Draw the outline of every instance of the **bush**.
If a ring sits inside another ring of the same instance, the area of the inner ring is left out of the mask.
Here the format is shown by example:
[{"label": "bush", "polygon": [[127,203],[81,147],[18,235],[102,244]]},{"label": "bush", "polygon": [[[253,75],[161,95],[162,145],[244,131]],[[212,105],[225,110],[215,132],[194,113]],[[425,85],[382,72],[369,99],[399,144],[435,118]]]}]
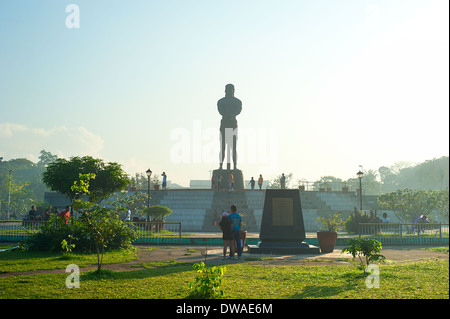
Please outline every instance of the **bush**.
[{"label": "bush", "polygon": [[149,220],[152,221],[162,221],[168,216],[172,213],[172,210],[167,207],[158,205],[154,205],[143,209],[143,213],[147,214]]},{"label": "bush", "polygon": [[348,218],[345,222],[344,225],[346,232],[350,234],[355,234],[359,233],[359,224],[362,223],[369,223],[370,221],[370,217],[363,211],[354,211]]},{"label": "bush", "polygon": [[225,267],[217,267],[207,268],[203,262],[192,265],[194,266],[192,267],[201,275],[196,277],[194,283],[189,283],[190,291],[190,297],[194,298],[205,299],[215,298],[217,296],[223,296],[223,291],[218,289],[222,283],[222,277],[225,271]]},{"label": "bush", "polygon": [[[49,221],[37,232],[28,237],[22,244],[32,250],[45,251],[53,251],[64,250],[60,244],[65,240],[68,245],[75,245],[71,252],[90,252],[94,251],[96,247],[96,243],[92,236],[89,228],[84,222],[82,218],[70,219],[68,225],[58,216],[55,215],[50,217]],[[121,248],[125,248],[130,246],[133,240],[137,238],[136,232],[125,223],[116,218],[110,218],[108,221],[108,227],[110,231],[106,234],[109,243],[107,248],[111,250]]]},{"label": "bush", "polygon": [[329,231],[334,231],[336,232],[341,229],[342,221],[341,215],[338,211],[336,213],[332,215],[330,214],[326,217],[320,217],[315,221],[321,223],[324,228]]},{"label": "bush", "polygon": [[369,264],[373,262],[385,262],[385,256],[380,254],[382,247],[381,242],[373,239],[368,239],[354,238],[352,239],[348,239],[349,245],[343,249],[341,253],[347,252],[351,254],[354,259],[359,258],[359,268],[364,271]]}]

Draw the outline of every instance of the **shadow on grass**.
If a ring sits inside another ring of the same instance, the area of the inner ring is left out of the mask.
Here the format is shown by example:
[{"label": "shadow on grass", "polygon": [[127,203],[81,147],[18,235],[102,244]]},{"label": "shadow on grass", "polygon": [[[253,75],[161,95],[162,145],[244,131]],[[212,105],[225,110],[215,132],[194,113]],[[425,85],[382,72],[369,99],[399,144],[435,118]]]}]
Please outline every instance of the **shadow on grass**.
[{"label": "shadow on grass", "polygon": [[305,286],[302,292],[291,296],[290,298],[296,299],[315,298],[313,299],[322,298],[326,298],[335,296],[345,292],[350,291],[356,289],[361,282],[368,275],[363,273],[358,273],[351,271],[353,272],[345,273],[339,276],[339,278],[334,278],[339,281],[340,285],[315,285]]},{"label": "shadow on grass", "polygon": [[116,271],[105,269],[90,271],[83,273],[80,277],[81,281],[96,280],[118,280],[141,279],[153,277],[162,276],[194,270],[191,263],[178,262],[174,260],[170,261],[166,261],[143,263],[134,265],[133,267],[144,267],[144,269]]}]

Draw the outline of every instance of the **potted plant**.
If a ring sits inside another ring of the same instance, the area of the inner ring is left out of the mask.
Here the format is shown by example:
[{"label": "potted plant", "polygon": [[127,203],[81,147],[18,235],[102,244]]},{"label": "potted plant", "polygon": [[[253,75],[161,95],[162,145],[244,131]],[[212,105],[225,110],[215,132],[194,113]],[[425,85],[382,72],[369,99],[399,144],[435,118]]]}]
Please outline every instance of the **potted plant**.
[{"label": "potted plant", "polygon": [[164,229],[164,222],[166,217],[170,215],[173,211],[169,208],[164,206],[156,205],[152,205],[154,206],[147,207],[143,210],[146,215],[147,213],[147,220],[157,222],[155,225],[155,231],[165,230]]},{"label": "potted plant", "polygon": [[317,236],[319,244],[320,249],[322,253],[326,253],[333,252],[336,243],[337,237],[337,232],[342,226],[343,221],[340,213],[336,212],[335,214],[331,215],[331,214],[326,217],[320,217],[315,221],[321,223],[324,230],[317,231]]},{"label": "potted plant", "polygon": [[349,190],[349,186],[348,188],[347,182],[344,181],[342,184],[342,192],[347,193]]},{"label": "potted plant", "polygon": [[155,174],[152,179],[153,187],[155,191],[158,191],[160,189],[159,180],[159,175],[157,174]]},{"label": "potted plant", "polygon": [[300,179],[296,182],[298,183],[298,187],[300,191],[305,191],[305,185],[304,185],[306,181],[304,180],[306,179]]}]

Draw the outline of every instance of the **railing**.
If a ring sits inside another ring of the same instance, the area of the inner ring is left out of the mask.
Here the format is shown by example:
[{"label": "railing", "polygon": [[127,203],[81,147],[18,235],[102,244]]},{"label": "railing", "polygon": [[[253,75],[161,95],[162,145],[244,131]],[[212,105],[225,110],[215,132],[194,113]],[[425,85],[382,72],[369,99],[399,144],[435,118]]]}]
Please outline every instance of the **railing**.
[{"label": "railing", "polygon": [[[182,236],[181,229],[181,222],[173,222],[169,223],[163,222],[130,222],[126,224],[137,232],[137,238],[134,243],[168,244],[180,244]],[[39,231],[40,228],[48,222],[43,221],[0,221],[0,242],[18,242],[25,239],[35,232]]]},{"label": "railing", "polygon": [[28,237],[32,234],[40,229],[46,222],[38,221],[11,221],[0,221],[0,242],[16,242],[21,241]]},{"label": "railing", "polygon": [[135,230],[137,234],[137,238],[134,243],[140,243],[163,244],[176,243],[181,244],[182,235],[181,228],[181,222],[133,222],[129,224]]},{"label": "railing", "polygon": [[445,244],[449,244],[449,224],[437,224],[427,223],[405,224],[383,223],[361,223],[359,226],[359,238],[368,238],[375,239],[386,245],[424,245]]}]

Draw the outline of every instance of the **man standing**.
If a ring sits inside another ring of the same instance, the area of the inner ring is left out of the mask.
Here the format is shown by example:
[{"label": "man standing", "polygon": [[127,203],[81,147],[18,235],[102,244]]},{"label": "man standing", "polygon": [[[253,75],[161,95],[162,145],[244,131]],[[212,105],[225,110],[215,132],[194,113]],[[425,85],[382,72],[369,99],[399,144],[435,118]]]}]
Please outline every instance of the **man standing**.
[{"label": "man standing", "polygon": [[258,185],[260,190],[262,189],[263,179],[262,175],[260,173],[258,181]]},{"label": "man standing", "polygon": [[37,217],[37,213],[35,207],[36,206],[31,206],[31,210],[29,211],[28,216],[30,221],[35,221]]},{"label": "man standing", "polygon": [[240,230],[242,221],[241,217],[237,212],[237,208],[235,205],[231,205],[231,214],[227,215],[232,224],[232,229],[233,237],[236,242],[238,257],[240,259],[242,254],[242,250],[240,236]]},{"label": "man standing", "polygon": [[234,191],[234,177],[233,173],[230,173],[229,178],[229,191]]},{"label": "man standing", "polygon": [[165,172],[162,173],[163,178],[162,185],[162,189],[165,190],[167,186],[167,174],[166,176]]},{"label": "man standing", "polygon": [[280,179],[281,189],[285,189],[286,187],[285,188],[286,183],[286,179],[284,173],[282,173],[282,175]]}]

